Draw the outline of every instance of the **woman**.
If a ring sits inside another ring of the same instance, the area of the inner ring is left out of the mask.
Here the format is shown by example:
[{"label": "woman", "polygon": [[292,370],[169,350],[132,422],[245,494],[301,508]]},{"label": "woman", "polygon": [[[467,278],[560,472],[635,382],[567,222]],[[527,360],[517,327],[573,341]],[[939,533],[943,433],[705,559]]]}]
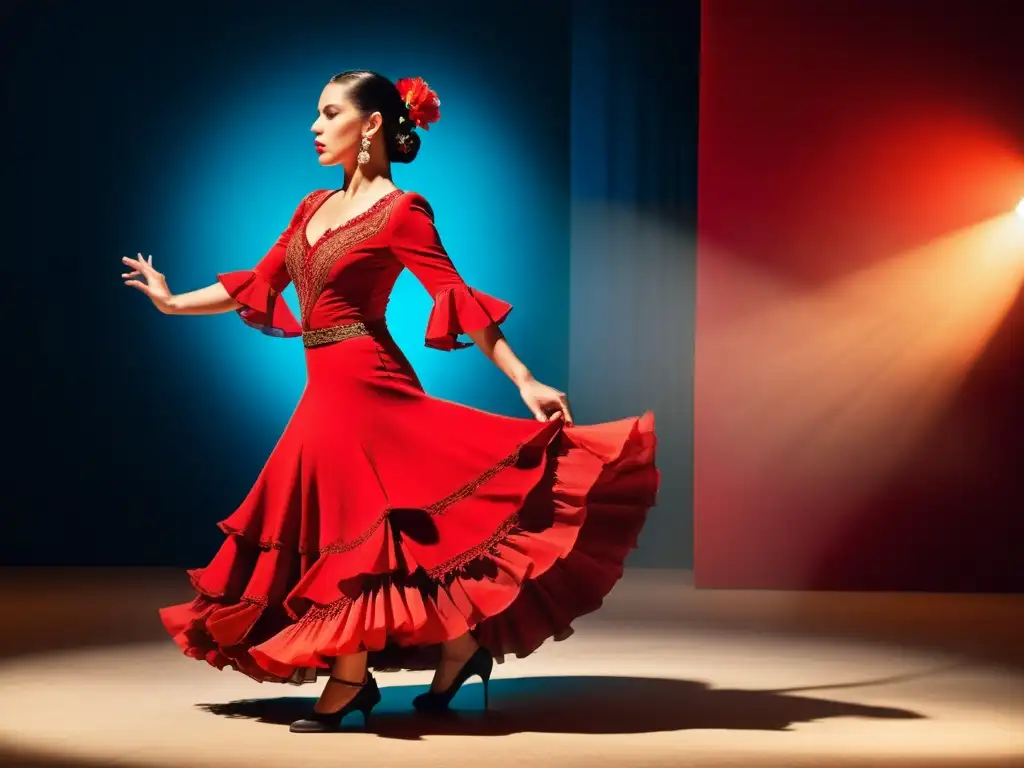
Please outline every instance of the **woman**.
[{"label": "woman", "polygon": [[[617,580],[655,497],[658,483],[652,415],[592,426],[575,426],[565,394],[534,379],[498,329],[513,307],[465,284],[441,244],[425,198],[399,190],[391,180],[391,162],[411,162],[421,146],[418,132],[440,118],[437,96],[420,78],[393,82],[374,72],[354,71],[338,74],[323,90],[313,131],[321,165],[343,167],[342,188],[314,191],[301,201],[277,243],[252,270],[220,274],[215,285],[173,296],[151,260],[124,258],[126,285],[139,289],[165,314],[186,315],[236,311],[246,323],[271,335],[303,338],[309,382],[291,419],[243,504],[219,525],[226,539],[208,567],[189,572],[198,596],[191,602],[161,610],[162,622],[186,654],[220,668],[231,667],[261,681],[303,683],[330,675],[310,716],[291,725],[296,733],[332,730],[354,710],[367,717],[381,696],[369,669],[436,669],[430,689],[413,702],[422,711],[442,711],[469,676],[480,676],[486,690],[494,659],[531,654],[548,638],[566,638],[573,618],[596,609]],[[427,396],[383,320],[389,293],[404,267],[414,274],[434,298],[425,344],[442,351],[471,346],[457,339],[466,334],[512,381],[535,419],[507,418]],[[289,281],[296,284],[301,316],[295,319],[280,296]]]}]

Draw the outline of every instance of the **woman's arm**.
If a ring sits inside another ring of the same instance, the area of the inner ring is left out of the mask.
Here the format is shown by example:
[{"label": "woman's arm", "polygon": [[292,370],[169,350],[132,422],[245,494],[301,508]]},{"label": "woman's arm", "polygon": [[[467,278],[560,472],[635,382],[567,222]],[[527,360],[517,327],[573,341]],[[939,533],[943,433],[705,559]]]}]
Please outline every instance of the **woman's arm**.
[{"label": "woman's arm", "polygon": [[517,387],[521,387],[533,381],[533,376],[527,367],[515,354],[498,326],[493,325],[481,330],[469,331],[465,334],[470,337],[474,343]]},{"label": "woman's arm", "polygon": [[170,315],[204,315],[224,313],[240,308],[242,305],[234,299],[220,282],[184,294],[172,295],[167,284],[166,277],[153,266],[152,257],[147,260],[139,253],[137,258],[124,257],[122,261],[125,265],[132,268],[132,272],[123,274],[127,286],[133,287],[146,294],[160,312]]},{"label": "woman's arm", "polygon": [[573,418],[567,397],[565,393],[543,384],[535,379],[529,369],[515,354],[500,329],[495,323],[484,329],[465,332],[476,345],[517,387],[526,405],[539,421],[547,421],[558,416],[563,417],[567,425],[573,425]]},{"label": "woman's arm", "polygon": [[224,313],[239,310],[243,305],[230,296],[222,283],[218,282],[190,292],[170,296],[167,300],[166,314],[177,315],[208,315]]},{"label": "woman's arm", "polygon": [[457,337],[464,333],[516,385],[526,405],[538,420],[547,421],[561,415],[567,424],[572,424],[572,416],[565,393],[537,381],[527,367],[514,353],[498,327],[513,309],[510,304],[470,288],[458,273],[440,240],[429,205],[420,195],[408,194],[401,205],[405,205],[393,214],[396,218],[391,247],[397,259],[415,275],[434,300],[426,335],[426,346],[446,350],[458,349],[467,345],[458,342]]},{"label": "woman's arm", "polygon": [[211,315],[236,311],[247,324],[271,336],[285,337],[301,335],[301,328],[288,309],[280,293],[291,282],[286,263],[286,250],[295,227],[301,220],[311,193],[302,200],[292,215],[288,226],[260,262],[252,269],[218,274],[216,283],[187,293],[172,295],[167,285],[165,276],[153,267],[152,257],[145,259],[140,252],[137,258],[124,257],[121,261],[132,270],[122,275],[127,285],[143,292],[162,313],[172,315]]}]

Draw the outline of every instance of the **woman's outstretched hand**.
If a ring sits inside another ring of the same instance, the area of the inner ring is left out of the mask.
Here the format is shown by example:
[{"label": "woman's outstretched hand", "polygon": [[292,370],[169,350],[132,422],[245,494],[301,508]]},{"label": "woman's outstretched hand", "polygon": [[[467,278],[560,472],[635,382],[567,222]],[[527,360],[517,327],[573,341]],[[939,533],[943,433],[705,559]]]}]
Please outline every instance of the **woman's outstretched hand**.
[{"label": "woman's outstretched hand", "polygon": [[560,417],[564,418],[567,425],[573,425],[573,420],[566,394],[535,380],[532,380],[520,386],[520,393],[523,400],[538,421],[548,421]]},{"label": "woman's outstretched hand", "polygon": [[126,281],[125,285],[135,288],[146,294],[158,310],[166,314],[170,312],[170,303],[171,295],[165,277],[153,267],[151,255],[147,261],[140,252],[137,258],[123,257],[121,261],[133,271],[121,274]]}]

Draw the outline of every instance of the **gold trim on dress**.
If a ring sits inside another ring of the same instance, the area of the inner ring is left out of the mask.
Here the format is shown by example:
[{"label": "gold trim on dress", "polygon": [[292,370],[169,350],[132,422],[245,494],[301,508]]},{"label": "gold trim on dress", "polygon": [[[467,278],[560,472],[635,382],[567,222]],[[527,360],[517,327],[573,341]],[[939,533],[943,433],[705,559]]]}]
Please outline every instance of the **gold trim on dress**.
[{"label": "gold trim on dress", "polygon": [[365,324],[360,322],[346,324],[324,328],[303,331],[302,335],[304,347],[310,348],[358,337],[369,335],[369,330]]}]

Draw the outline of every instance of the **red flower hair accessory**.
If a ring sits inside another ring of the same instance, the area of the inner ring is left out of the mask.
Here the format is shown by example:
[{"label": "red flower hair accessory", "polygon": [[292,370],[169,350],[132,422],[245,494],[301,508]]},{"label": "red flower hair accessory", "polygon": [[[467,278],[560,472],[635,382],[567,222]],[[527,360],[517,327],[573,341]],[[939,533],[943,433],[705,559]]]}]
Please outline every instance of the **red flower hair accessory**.
[{"label": "red flower hair accessory", "polygon": [[440,117],[440,101],[437,95],[422,78],[403,78],[396,84],[400,95],[408,110],[408,118],[417,126],[429,131],[429,124],[438,121]]}]

